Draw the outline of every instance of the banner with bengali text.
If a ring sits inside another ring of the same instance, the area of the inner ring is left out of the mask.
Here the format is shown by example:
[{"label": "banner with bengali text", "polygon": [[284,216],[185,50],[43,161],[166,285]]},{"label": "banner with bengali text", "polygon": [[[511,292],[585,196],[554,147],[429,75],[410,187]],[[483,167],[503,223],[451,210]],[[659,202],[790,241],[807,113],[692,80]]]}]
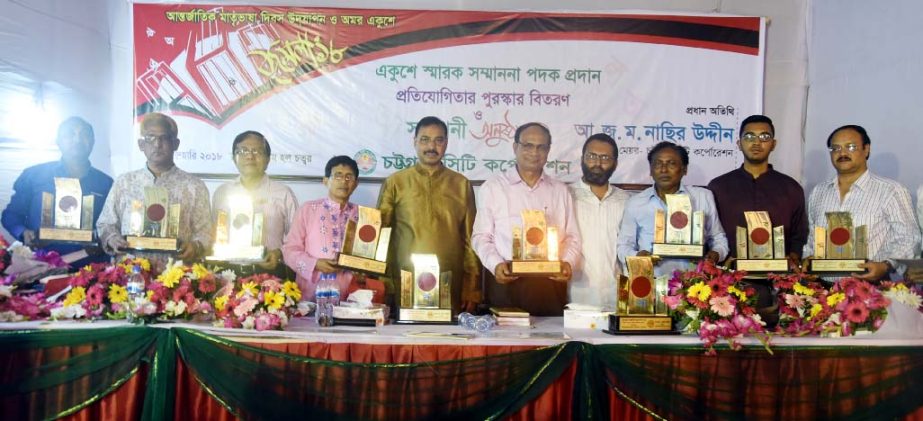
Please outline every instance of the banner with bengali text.
[{"label": "banner with bengali text", "polygon": [[[449,143],[445,164],[475,181],[513,168],[513,134],[517,126],[534,120],[546,124],[554,137],[546,172],[569,182],[579,178],[582,142],[593,133],[608,133],[619,144],[619,166],[611,181],[618,183],[651,183],[645,154],[657,141],[672,141],[687,147],[691,155],[687,183],[700,184],[741,164],[736,144],[739,123],[745,116],[762,111],[765,23],[760,17],[705,15],[533,13],[393,10],[199,5],[134,4],[135,117],[156,111],[170,114],[178,121],[181,143],[175,158],[181,169],[200,174],[237,174],[230,148],[235,135],[254,129],[266,135],[272,145],[270,175],[322,176],[328,158],[346,154],[358,160],[362,176],[384,177],[416,162],[412,139],[416,120],[434,114],[447,122]],[[137,149],[130,153],[132,168],[144,166],[144,156]]]}]

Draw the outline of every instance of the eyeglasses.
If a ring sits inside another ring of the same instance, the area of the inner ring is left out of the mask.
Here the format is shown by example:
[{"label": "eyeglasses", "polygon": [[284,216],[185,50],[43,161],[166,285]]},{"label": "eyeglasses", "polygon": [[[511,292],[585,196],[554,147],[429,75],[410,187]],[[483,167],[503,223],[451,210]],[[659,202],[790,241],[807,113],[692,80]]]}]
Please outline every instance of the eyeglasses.
[{"label": "eyeglasses", "polygon": [[549,152],[550,148],[550,144],[544,144],[526,143],[516,142],[522,149],[528,152],[533,152],[538,151],[544,153]]},{"label": "eyeglasses", "polygon": [[336,173],[332,175],[332,179],[339,181],[345,181],[350,182],[356,179],[356,176],[350,173]]},{"label": "eyeglasses", "polygon": [[139,140],[143,144],[148,146],[156,144],[162,144],[174,141],[173,140],[173,136],[169,134],[165,134],[161,135],[146,135],[142,136]]},{"label": "eyeglasses", "polygon": [[607,163],[612,162],[616,159],[612,156],[603,154],[603,155],[596,154],[591,152],[589,152],[584,155],[584,160],[590,162],[594,161],[602,163]]},{"label": "eyeglasses", "polygon": [[242,158],[247,157],[251,157],[255,158],[265,156],[264,151],[255,149],[239,148],[234,153],[235,155]]},{"label": "eyeglasses", "polygon": [[855,144],[851,143],[844,146],[838,145],[829,146],[828,149],[831,154],[837,153],[843,151],[844,149],[849,152],[853,152],[857,151],[860,147]]},{"label": "eyeglasses", "polygon": [[435,143],[437,145],[442,146],[447,143],[447,139],[444,137],[438,137],[434,138],[426,137],[421,137],[416,140],[424,146],[428,146]]},{"label": "eyeglasses", "polygon": [[741,140],[751,143],[758,141],[762,143],[767,143],[774,139],[774,137],[771,133],[765,132],[761,133],[757,135],[757,134],[750,132],[746,132],[741,138]]}]

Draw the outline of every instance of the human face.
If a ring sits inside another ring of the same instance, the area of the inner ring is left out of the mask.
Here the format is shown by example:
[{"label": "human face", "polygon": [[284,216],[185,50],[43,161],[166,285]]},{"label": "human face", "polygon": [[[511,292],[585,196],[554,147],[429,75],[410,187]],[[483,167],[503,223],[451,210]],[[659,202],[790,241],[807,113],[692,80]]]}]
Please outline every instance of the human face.
[{"label": "human face", "polygon": [[420,128],[414,140],[415,150],[419,161],[423,166],[430,167],[434,167],[439,166],[447,148],[447,140],[446,133],[440,125],[433,124],[426,126]]},{"label": "human face", "polygon": [[776,144],[776,140],[769,124],[762,122],[746,124],[737,143],[746,160],[751,163],[763,163],[767,161]]},{"label": "human face", "polygon": [[673,192],[677,191],[683,177],[686,173],[687,169],[683,163],[680,154],[676,151],[670,148],[666,148],[657,152],[652,158],[650,165],[650,173],[658,192]]},{"label": "human face", "polygon": [[519,141],[514,143],[514,151],[516,158],[518,169],[526,171],[541,172],[546,164],[551,144],[549,138],[541,127],[531,126],[521,133]]},{"label": "human face", "polygon": [[330,177],[324,177],[323,182],[328,189],[328,195],[330,199],[338,203],[346,203],[358,185],[357,176],[349,166],[343,164],[332,167]]},{"label": "human face", "polygon": [[[854,130],[850,129],[843,129],[834,134],[831,140],[830,149],[834,149],[830,153],[831,162],[835,168],[838,174],[849,174],[859,172],[864,172],[867,168],[867,161],[870,150],[870,145],[863,144],[862,136]],[[853,145],[854,151],[848,149]]]},{"label": "human face", "polygon": [[75,161],[84,161],[88,159],[93,147],[94,140],[90,132],[83,124],[71,123],[59,126],[56,142],[64,160]]},{"label": "human face", "polygon": [[174,153],[178,148],[179,144],[179,140],[175,135],[170,132],[169,128],[158,124],[153,124],[142,129],[142,136],[138,141],[139,148],[145,154],[148,164],[158,167],[165,167],[173,165]]},{"label": "human face", "polygon": [[611,176],[614,172],[617,166],[617,161],[615,158],[615,151],[613,147],[607,143],[598,140],[594,140],[587,144],[585,153],[582,158],[581,165],[583,173],[583,180],[589,184],[599,186],[608,184]]},{"label": "human face", "polygon": [[242,176],[264,176],[269,163],[270,158],[266,150],[264,141],[258,137],[254,136],[249,136],[236,145],[234,152],[234,162]]}]

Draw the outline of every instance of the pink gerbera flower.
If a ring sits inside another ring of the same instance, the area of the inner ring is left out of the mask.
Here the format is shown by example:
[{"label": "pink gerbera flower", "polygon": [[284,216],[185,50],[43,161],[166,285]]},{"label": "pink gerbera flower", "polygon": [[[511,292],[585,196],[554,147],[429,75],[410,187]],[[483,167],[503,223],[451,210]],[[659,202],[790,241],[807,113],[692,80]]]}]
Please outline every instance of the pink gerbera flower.
[{"label": "pink gerbera flower", "polygon": [[86,302],[90,307],[94,307],[98,306],[102,303],[105,296],[103,289],[97,284],[92,286],[87,290],[86,295]]},{"label": "pink gerbera flower", "polygon": [[198,290],[203,293],[210,293],[216,289],[216,282],[213,276],[207,276],[199,280],[198,286]]},{"label": "pink gerbera flower", "polygon": [[730,301],[730,297],[726,296],[721,296],[719,297],[714,297],[709,300],[709,304],[711,305],[711,310],[723,317],[731,316],[734,312],[734,307]]},{"label": "pink gerbera flower", "polygon": [[846,307],[845,313],[848,320],[853,323],[860,324],[865,322],[869,314],[869,312],[866,306],[860,302],[850,302]]}]

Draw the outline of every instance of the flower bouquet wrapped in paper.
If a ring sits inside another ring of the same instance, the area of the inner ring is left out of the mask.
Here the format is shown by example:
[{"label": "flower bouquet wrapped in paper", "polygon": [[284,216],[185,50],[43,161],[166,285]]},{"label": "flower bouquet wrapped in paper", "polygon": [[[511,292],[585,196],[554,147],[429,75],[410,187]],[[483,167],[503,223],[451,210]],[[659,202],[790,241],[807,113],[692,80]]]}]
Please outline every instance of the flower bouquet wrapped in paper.
[{"label": "flower bouquet wrapped in paper", "polygon": [[164,319],[174,319],[211,318],[214,313],[211,302],[219,288],[225,284],[232,282],[235,277],[229,270],[217,275],[201,264],[185,265],[181,262],[175,262],[168,265],[166,269],[152,282],[147,287],[149,301],[157,304],[157,311]]}]

